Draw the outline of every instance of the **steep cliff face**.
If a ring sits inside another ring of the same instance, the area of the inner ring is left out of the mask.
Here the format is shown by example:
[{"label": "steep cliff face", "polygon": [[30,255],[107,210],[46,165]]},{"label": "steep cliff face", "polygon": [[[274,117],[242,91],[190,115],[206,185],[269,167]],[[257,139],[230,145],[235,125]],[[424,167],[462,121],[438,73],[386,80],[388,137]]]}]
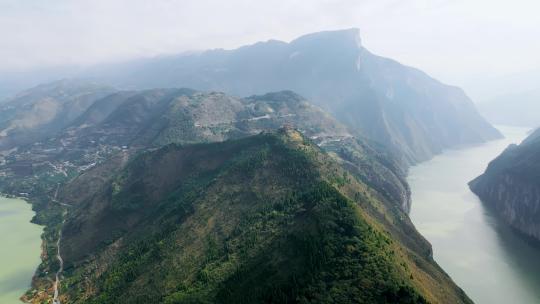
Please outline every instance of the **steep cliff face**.
[{"label": "steep cliff face", "polygon": [[469,183],[470,187],[487,205],[492,207],[502,218],[512,226],[526,235],[540,240],[540,130],[537,130],[519,145],[511,145],[498,157],[490,163],[484,174]]},{"label": "steep cliff face", "polygon": [[273,40],[242,47],[234,50],[212,50],[195,54],[164,57],[116,66],[94,72],[96,76],[101,77],[121,86],[145,88],[179,86],[207,90],[217,90],[243,96],[287,89],[297,92],[333,115],[352,130],[401,153],[404,159],[411,163],[426,160],[446,148],[464,144],[476,143],[500,137],[499,133],[479,115],[471,101],[461,89],[443,84],[419,70],[405,66],[393,60],[374,55],[361,45],[358,29],[311,33],[288,43]]}]

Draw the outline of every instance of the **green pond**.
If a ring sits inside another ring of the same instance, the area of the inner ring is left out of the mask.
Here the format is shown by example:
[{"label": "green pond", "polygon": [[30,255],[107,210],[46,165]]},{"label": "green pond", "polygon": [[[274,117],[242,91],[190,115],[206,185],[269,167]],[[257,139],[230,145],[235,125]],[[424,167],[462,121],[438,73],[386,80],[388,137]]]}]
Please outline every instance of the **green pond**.
[{"label": "green pond", "polygon": [[478,304],[533,304],[540,303],[540,247],[531,245],[511,229],[487,208],[482,203],[468,188],[467,183],[483,172],[491,160],[501,153],[511,143],[518,143],[525,138],[528,130],[522,128],[498,127],[506,135],[504,139],[466,148],[448,151],[426,162],[412,168],[408,179],[412,192],[412,200],[411,219],[421,234],[433,245],[434,257],[439,264],[468,295]]},{"label": "green pond", "polygon": [[31,205],[22,200],[2,197],[0,197],[0,304],[22,303],[19,299],[24,293],[30,285],[33,274],[40,262],[41,244],[40,235],[42,231],[42,227],[29,222],[35,213],[31,209]]}]

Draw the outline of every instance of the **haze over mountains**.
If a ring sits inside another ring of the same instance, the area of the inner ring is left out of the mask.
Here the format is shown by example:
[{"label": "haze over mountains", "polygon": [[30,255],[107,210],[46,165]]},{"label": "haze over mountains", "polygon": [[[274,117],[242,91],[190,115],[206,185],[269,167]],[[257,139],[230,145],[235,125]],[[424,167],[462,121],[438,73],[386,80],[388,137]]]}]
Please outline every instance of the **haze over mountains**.
[{"label": "haze over mountains", "polygon": [[540,126],[540,89],[536,89],[510,94],[506,94],[489,101],[477,104],[480,111],[491,123],[516,126],[530,127],[534,128]]},{"label": "haze over mountains", "polygon": [[410,190],[405,178],[408,166],[428,159],[444,149],[500,138],[500,133],[479,115],[473,104],[461,89],[443,84],[420,71],[372,54],[361,46],[357,29],[308,34],[288,43],[277,41],[263,42],[233,50],[217,50],[104,66],[85,73],[86,80],[65,79],[28,89],[3,105],[0,118],[0,192],[27,194],[37,212],[35,221],[45,225],[43,260],[26,299],[36,302],[51,300],[52,275],[59,267],[56,255],[60,249],[66,266],[60,292],[63,301],[78,303],[197,303],[310,302],[377,303],[467,303],[471,301],[434,262],[430,245],[417,232],[407,216],[410,206]]},{"label": "haze over mountains", "polygon": [[[407,196],[408,189],[403,179],[405,173],[401,164],[379,144],[355,137],[339,122],[295,93],[286,91],[251,96],[243,99],[220,93],[206,93],[188,89],[152,89],[140,91],[117,91],[102,98],[97,98],[77,117],[55,116],[56,120],[48,121],[44,124],[65,125],[60,131],[42,132],[45,140],[25,146],[23,142],[27,138],[19,132],[9,132],[0,142],[6,144],[19,141],[18,149],[7,157],[12,167],[23,163],[37,169],[40,163],[54,163],[56,167],[55,171],[63,172],[77,167],[91,165],[125,147],[141,149],[175,143],[185,144],[220,141],[253,135],[263,131],[274,130],[286,125],[297,128],[322,147],[339,154],[345,160],[353,161],[357,165],[369,161],[369,166],[357,171],[367,179],[372,179],[382,172],[386,176],[379,181],[392,180],[386,186],[386,192],[400,201],[406,211],[410,203]],[[18,117],[28,117],[28,104],[34,109],[43,100],[50,100],[83,85],[80,81],[61,81],[24,92],[21,96],[41,96],[38,102],[26,104],[16,111]],[[47,130],[41,123],[25,129],[25,134],[33,134],[41,130]],[[79,100],[80,95],[67,95],[75,101]],[[89,84],[84,88],[104,88]],[[73,164],[62,164],[69,159]],[[365,171],[371,167],[376,171]],[[86,95],[97,96],[84,91]]]},{"label": "haze over mountains", "polygon": [[114,92],[113,88],[90,82],[76,81],[59,81],[41,85],[18,94],[0,106],[0,150],[8,150],[16,146],[32,143],[51,136],[61,131],[86,110],[93,102]]},{"label": "haze over mountains", "polygon": [[[51,287],[49,276],[58,267],[55,257],[57,230],[62,229],[64,236],[61,247],[66,265],[61,293],[63,301],[99,303],[140,301],[182,303],[189,300],[212,301],[217,297],[236,303],[309,297],[328,269],[334,269],[328,287],[318,287],[322,303],[337,296],[354,303],[362,299],[386,303],[400,298],[416,304],[429,300],[468,303],[468,299],[432,260],[430,246],[414,229],[407,217],[410,195],[401,164],[380,145],[353,136],[343,125],[293,92],[283,91],[240,99],[221,93],[206,93],[188,89],[152,89],[141,91],[119,91],[95,100],[77,117],[61,115],[54,125],[66,125],[62,130],[49,133],[44,140],[26,145],[21,144],[4,158],[1,179],[2,191],[9,193],[27,191],[38,214],[35,221],[47,225],[44,237],[45,256],[27,298],[37,302],[47,299],[47,293],[37,292]],[[72,98],[76,105],[81,95],[68,94],[82,82],[63,81],[27,91],[23,96],[42,96],[22,104],[18,117],[26,117],[28,105],[41,104],[41,100]],[[345,218],[351,219],[353,235],[371,238],[370,233],[356,229],[374,229],[373,240],[361,240],[347,248],[377,259],[376,265],[354,254],[341,255],[347,236],[339,229],[334,233],[308,223],[336,225],[335,220]],[[210,229],[200,238],[187,238],[185,249],[164,248],[158,256],[154,250],[166,242],[175,242],[175,235],[187,235],[182,229],[191,230],[195,222]],[[298,231],[297,237],[312,235],[312,240],[337,247],[314,263],[320,245],[311,248],[311,239],[296,249],[290,246],[290,228]],[[189,258],[190,246],[204,245],[195,264],[180,262],[178,270],[165,265]],[[61,226],[58,201],[70,206],[65,226]],[[177,145],[219,141],[248,137],[242,141],[181,147]],[[260,258],[268,261],[257,280],[253,266]],[[290,272],[281,270],[290,267],[282,263],[292,254],[298,258]],[[284,125],[288,127],[279,133],[253,136],[262,131],[273,132]],[[245,222],[264,226],[243,232]],[[360,279],[371,287],[351,292],[359,284]],[[337,211],[335,218],[327,218],[325,208]],[[89,277],[82,274],[97,271],[103,274]],[[213,225],[200,218],[212,218],[216,215]],[[146,150],[154,151],[143,157],[137,154]],[[354,215],[360,204],[364,215]],[[157,270],[148,278],[147,267]],[[173,282],[181,284],[175,287],[164,287]],[[275,227],[269,236],[265,227]],[[377,272],[384,280],[372,279]],[[256,219],[267,212],[268,219]],[[256,175],[246,179],[247,171]],[[6,133],[16,138],[20,133]],[[152,183],[142,187],[142,180]],[[226,205],[215,205],[216,199]]]},{"label": "haze over mountains", "polygon": [[331,114],[355,132],[384,144],[403,154],[404,161],[410,163],[425,160],[449,147],[483,141],[500,137],[500,133],[495,130],[479,115],[471,102],[461,89],[443,84],[416,69],[404,66],[392,60],[376,56],[361,46],[358,29],[314,33],[303,36],[289,43],[272,40],[231,50],[210,50],[204,52],[155,58],[97,67],[82,73],[78,77],[94,79],[102,83],[125,89],[139,89],[177,87],[221,91],[235,95],[244,96],[288,89],[301,94]]},{"label": "haze over mountains", "polygon": [[458,88],[445,85],[416,69],[404,66],[392,60],[376,56],[361,46],[358,29],[345,30],[315,33],[303,36],[289,43],[272,40],[232,50],[212,50],[200,53],[165,57],[105,67],[88,73],[89,75],[108,80],[111,84],[123,87],[143,88],[160,87],[187,87],[205,90],[216,90],[242,96],[286,89],[292,90],[304,96],[332,114],[347,126],[402,153],[407,161],[411,163],[428,159],[445,148],[498,138],[501,134],[490,126],[477,112],[469,98]]},{"label": "haze over mountains", "polygon": [[[540,126],[540,62],[537,55],[540,51],[540,2],[532,0],[500,1],[478,0],[368,0],[256,1],[234,0],[78,0],[34,1],[0,0],[0,224],[0,257],[0,304],[133,304],[473,304],[540,303],[540,182],[540,131],[529,131]],[[17,221],[26,201],[31,205],[31,224],[26,217],[20,225],[42,239],[29,250],[29,239],[19,227],[12,229],[5,222]],[[2,201],[23,206],[2,211]]]}]

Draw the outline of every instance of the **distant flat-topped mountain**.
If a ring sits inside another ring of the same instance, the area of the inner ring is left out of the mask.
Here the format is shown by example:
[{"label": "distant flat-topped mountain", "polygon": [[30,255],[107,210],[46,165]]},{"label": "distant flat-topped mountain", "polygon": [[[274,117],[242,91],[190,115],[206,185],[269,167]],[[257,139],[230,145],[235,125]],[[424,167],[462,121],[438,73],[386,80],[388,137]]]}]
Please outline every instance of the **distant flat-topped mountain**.
[{"label": "distant flat-topped mountain", "polygon": [[469,183],[470,187],[487,205],[491,207],[509,224],[526,235],[540,240],[540,130],[536,130],[519,145],[511,145],[499,156],[490,163],[485,173]]},{"label": "distant flat-topped mountain", "polygon": [[199,53],[155,58],[92,70],[88,75],[107,80],[116,85],[135,88],[170,87],[188,87],[205,90],[217,90],[243,96],[287,89],[296,91],[329,112],[353,130],[403,153],[405,159],[411,163],[428,159],[445,148],[484,141],[500,137],[500,133],[481,117],[470,100],[461,89],[443,84],[417,69],[405,66],[395,61],[374,55],[361,45],[357,29],[314,33],[303,36],[289,43],[273,40],[262,42],[232,50],[211,50]]}]

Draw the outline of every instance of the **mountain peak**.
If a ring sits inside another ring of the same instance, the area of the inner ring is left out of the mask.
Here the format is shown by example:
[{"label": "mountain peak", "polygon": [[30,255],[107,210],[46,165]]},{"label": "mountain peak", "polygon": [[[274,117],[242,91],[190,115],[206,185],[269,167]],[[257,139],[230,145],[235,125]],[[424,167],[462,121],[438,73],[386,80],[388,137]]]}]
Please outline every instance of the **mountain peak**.
[{"label": "mountain peak", "polygon": [[305,98],[293,91],[289,90],[283,90],[281,91],[271,92],[261,95],[253,95],[247,98],[250,99],[256,99],[270,101],[285,101],[300,102],[305,100]]},{"label": "mountain peak", "polygon": [[358,28],[348,28],[350,29],[333,30],[317,32],[304,35],[292,41],[291,44],[299,44],[319,42],[328,43],[328,42],[337,43],[344,43],[351,44],[360,48],[361,44],[360,31]]}]

